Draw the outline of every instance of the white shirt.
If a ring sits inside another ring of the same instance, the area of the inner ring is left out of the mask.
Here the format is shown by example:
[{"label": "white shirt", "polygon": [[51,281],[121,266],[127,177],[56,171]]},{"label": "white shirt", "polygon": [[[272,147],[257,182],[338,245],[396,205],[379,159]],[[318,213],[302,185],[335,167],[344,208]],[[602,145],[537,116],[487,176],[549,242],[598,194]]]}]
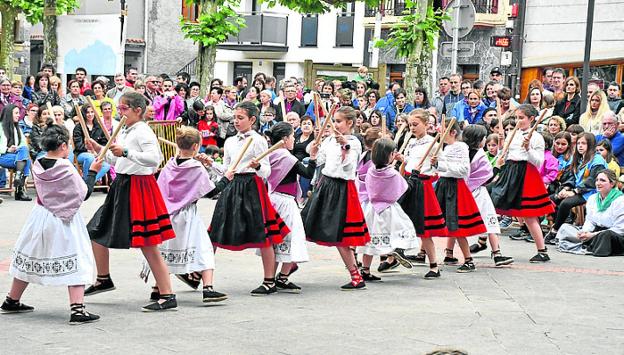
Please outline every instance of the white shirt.
[{"label": "white shirt", "polygon": [[268,144],[266,139],[253,130],[251,130],[243,134],[239,133],[235,136],[230,137],[225,141],[224,148],[224,153],[223,164],[226,169],[232,165],[238,157],[243,148],[247,139],[251,137],[253,140],[247,151],[245,153],[237,167],[234,173],[257,173],[257,175],[265,179],[270,175],[271,170],[268,156],[259,161],[260,167],[258,170],[247,167],[253,158],[257,157],[268,149]]},{"label": "white shirt", "polygon": [[109,150],[106,155],[106,159],[110,164],[114,164],[116,173],[120,174],[135,175],[153,175],[157,170],[163,159],[157,137],[147,123],[143,121],[138,121],[130,127],[123,127],[115,142],[128,150],[128,154],[127,158],[114,156]]},{"label": "white shirt", "polygon": [[[508,154],[505,160],[518,161],[527,161],[529,162],[539,169],[542,166],[544,159],[545,142],[541,134],[534,132],[529,143],[529,151],[525,150],[522,145],[524,141],[524,137],[528,135],[530,129],[523,131],[518,128],[513,140],[509,146]],[[506,138],[506,142],[510,140],[511,134],[510,132]]]},{"label": "white shirt", "polygon": [[356,137],[348,135],[344,137],[347,138],[350,149],[346,151],[346,155],[343,161],[342,154],[343,150],[341,145],[337,142],[334,136],[327,137],[320,146],[317,158],[317,165],[323,165],[322,174],[329,177],[347,180],[355,180],[356,176],[356,170],[362,151],[361,143]]},{"label": "white shirt", "polygon": [[619,234],[624,234],[624,196],[617,197],[606,210],[602,212],[598,212],[596,200],[599,194],[597,193],[591,196],[590,196],[586,204],[586,217],[585,222],[581,230],[583,231],[592,232],[598,227],[606,228]]},{"label": "white shirt", "polygon": [[[406,162],[405,169],[406,172],[411,173],[412,171],[421,160],[434,138],[427,134],[421,138],[411,138],[406,148],[405,153]],[[434,171],[431,166],[430,161],[430,157],[433,155],[437,145],[429,152],[428,157],[424,161],[421,168],[420,173],[427,175],[433,175]]]},{"label": "white shirt", "polygon": [[469,147],[463,142],[456,142],[446,146],[439,155],[438,160],[438,165],[437,169],[440,177],[448,177],[464,179],[468,177],[470,170]]}]

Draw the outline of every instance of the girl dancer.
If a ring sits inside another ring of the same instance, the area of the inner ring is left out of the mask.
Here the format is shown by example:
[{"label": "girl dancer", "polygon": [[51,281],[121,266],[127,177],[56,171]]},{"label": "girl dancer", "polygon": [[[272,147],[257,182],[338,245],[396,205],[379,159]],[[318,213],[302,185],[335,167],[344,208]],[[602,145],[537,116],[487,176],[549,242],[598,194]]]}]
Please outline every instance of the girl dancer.
[{"label": "girl dancer", "polygon": [[500,251],[498,234],[500,234],[500,227],[495,209],[485,185],[494,177],[493,169],[487,158],[483,149],[485,143],[487,132],[486,128],[480,125],[470,125],[462,132],[463,140],[469,148],[470,168],[470,172],[466,182],[472,194],[481,214],[484,223],[487,229],[487,236],[479,236],[478,243],[474,244],[470,246],[470,252],[474,254],[487,248],[486,241],[489,239],[492,250],[491,255],[496,266],[501,266],[510,264],[514,261],[512,257],[503,256]]},{"label": "girl dancer", "polygon": [[375,142],[372,150],[371,159],[373,165],[369,167],[365,180],[368,203],[364,210],[366,221],[370,229],[371,241],[364,246],[358,248],[358,252],[363,253],[363,270],[369,270],[374,255],[384,255],[392,253],[396,249],[407,249],[418,248],[419,245],[414,227],[410,219],[401,208],[397,201],[407,190],[408,184],[393,167],[392,163],[397,155],[395,142],[387,138],[381,138]]},{"label": "girl dancer", "polygon": [[72,164],[67,158],[70,150],[68,145],[69,133],[65,127],[51,124],[42,135],[41,146],[48,153],[33,165],[33,173],[38,196],[36,204],[16,243],[14,255],[9,272],[14,277],[11,289],[0,309],[5,313],[33,312],[34,308],[18,302],[29,283],[53,286],[68,285],[71,313],[69,324],[78,324],[96,321],[101,317],[86,311],[83,301],[84,295],[84,285],[92,282],[94,271],[93,253],[90,246],[87,230],[79,211],[80,206],[84,200],[88,199],[93,189],[96,174],[103,162],[99,159],[91,165],[86,185]]},{"label": "girl dancer", "polygon": [[427,124],[429,113],[423,109],[416,109],[410,113],[409,118],[410,130],[414,136],[406,149],[406,172],[409,188],[400,201],[401,206],[411,220],[422,243],[422,248],[420,253],[414,257],[410,256],[404,256],[400,253],[394,253],[398,258],[402,257],[415,262],[425,264],[425,254],[429,261],[430,270],[424,275],[425,279],[440,278],[440,272],[436,260],[435,246],[431,237],[436,236],[446,236],[448,232],[445,223],[443,214],[434,191],[432,182],[434,173],[430,161],[432,152],[426,153],[435,138],[427,134]]},{"label": "girl dancer", "polygon": [[[176,138],[178,149],[178,157],[172,157],[161,171],[157,182],[170,215],[173,228],[177,238],[166,241],[158,247],[171,273],[176,274],[186,283],[189,276],[181,276],[188,274],[200,274],[203,284],[203,302],[218,302],[227,299],[227,295],[213,290],[213,275],[215,266],[213,247],[205,226],[197,212],[197,201],[204,196],[216,195],[228,182],[227,178],[220,180],[216,188],[203,164],[211,160],[206,154],[197,155],[201,146],[202,137],[197,129],[186,126],[177,129]],[[152,294],[152,300],[158,300],[159,296],[157,285]]]},{"label": "girl dancer", "polygon": [[540,134],[532,134],[529,138],[530,128],[537,114],[537,110],[528,104],[522,104],[516,110],[515,114],[519,132],[514,135],[510,134],[507,138],[508,150],[507,156],[500,156],[497,164],[501,166],[506,158],[505,164],[502,168],[499,179],[493,186],[491,196],[496,209],[499,214],[515,217],[524,217],[526,225],[536,244],[538,254],[531,258],[529,262],[545,262],[550,260],[545,246],[542,232],[539,221],[539,217],[555,212],[537,169],[542,165],[544,158],[544,140]]},{"label": "girl dancer", "polygon": [[[466,237],[477,235],[487,231],[476,203],[466,184],[465,179],[470,175],[470,162],[468,146],[463,142],[457,140],[461,132],[459,124],[455,122],[450,128],[449,134],[445,138],[446,145],[442,151],[439,160],[435,155],[431,159],[431,163],[437,170],[440,177],[435,187],[436,194],[446,221],[449,237],[456,238],[464,257],[464,263],[456,270],[460,273],[474,272],[475,266],[471,256],[468,242]],[[456,260],[453,256],[453,240],[447,242],[446,256],[445,260]],[[447,120],[446,127],[451,124],[451,120]]]},{"label": "girl dancer", "polygon": [[[162,242],[175,237],[165,205],[154,175],[162,160],[162,155],[156,135],[143,120],[146,103],[144,96],[136,92],[130,92],[123,95],[118,106],[121,114],[126,116],[125,127],[106,155],[106,160],[115,165],[117,176],[113,183],[104,203],[87,225],[92,242],[98,273],[97,282],[85,291],[85,295],[91,295],[116,289],[109,272],[109,248],[121,249],[140,248],[146,259],[160,289],[160,296],[158,300],[143,307],[143,311],[160,311],[177,308],[177,302],[172,290],[167,267],[157,247]],[[93,139],[89,140],[92,149],[98,153],[103,149]]]},{"label": "girl dancer", "polygon": [[301,288],[288,280],[289,275],[294,271],[293,266],[297,263],[305,262],[309,260],[305,239],[305,232],[296,200],[300,190],[297,179],[297,175],[311,179],[315,172],[318,147],[314,142],[310,148],[310,159],[307,166],[300,162],[295,156],[290,153],[294,146],[295,139],[293,127],[288,122],[278,122],[269,130],[265,132],[273,145],[283,140],[284,146],[269,155],[269,159],[271,167],[271,173],[267,180],[272,205],[283,219],[286,225],[291,231],[280,244],[274,244],[276,263],[282,263],[282,267],[276,278],[275,282],[277,289],[288,292],[299,293]]},{"label": "girl dancer", "polygon": [[[268,149],[267,140],[252,129],[256,122],[259,112],[258,108],[251,102],[246,101],[238,104],[235,109],[234,116],[234,126],[238,133],[226,140],[224,147],[224,165],[231,168],[235,174],[233,180],[222,192],[217,202],[209,231],[216,246],[235,251],[251,248],[260,248],[261,252],[264,272],[264,282],[250,293],[254,296],[268,295],[277,292],[275,281],[275,253],[272,245],[281,243],[290,231],[271,204],[263,179],[268,178],[271,172],[271,167],[268,156],[259,161],[253,159]],[[251,140],[248,150],[241,155],[247,140]],[[239,157],[238,165],[231,163]]]},{"label": "girl dancer", "polygon": [[356,111],[351,107],[346,106],[340,108],[334,115],[334,134],[325,140],[320,147],[317,164],[324,165],[318,189],[315,193],[302,212],[307,239],[321,245],[330,246],[336,246],[351,276],[351,282],[342,286],[341,290],[365,289],[365,283],[358,270],[353,251],[348,247],[355,246],[362,246],[369,242],[370,238],[354,182],[356,173],[356,169],[362,149],[361,145],[358,139],[350,134],[356,118]]}]

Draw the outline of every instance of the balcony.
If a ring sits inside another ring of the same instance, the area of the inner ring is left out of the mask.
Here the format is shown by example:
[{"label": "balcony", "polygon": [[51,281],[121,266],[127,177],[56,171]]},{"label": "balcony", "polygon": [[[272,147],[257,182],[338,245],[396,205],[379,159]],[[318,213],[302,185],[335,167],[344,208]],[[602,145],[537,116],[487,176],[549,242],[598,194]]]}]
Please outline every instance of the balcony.
[{"label": "balcony", "polygon": [[[480,26],[493,26],[504,25],[507,19],[511,7],[508,0],[472,0],[476,11],[475,25]],[[405,10],[405,0],[383,0],[378,6],[372,7],[366,6],[364,24],[367,27],[374,27],[375,17],[380,12],[382,16],[382,27],[386,28],[400,21],[400,18]],[[446,7],[452,0],[441,0],[439,3],[442,8]]]},{"label": "balcony", "polygon": [[243,14],[246,23],[246,27],[241,29],[237,36],[230,36],[227,41],[217,46],[219,49],[223,49],[245,51],[270,52],[288,52],[287,38],[288,26],[288,15],[284,14],[268,13],[264,12],[260,13]]}]

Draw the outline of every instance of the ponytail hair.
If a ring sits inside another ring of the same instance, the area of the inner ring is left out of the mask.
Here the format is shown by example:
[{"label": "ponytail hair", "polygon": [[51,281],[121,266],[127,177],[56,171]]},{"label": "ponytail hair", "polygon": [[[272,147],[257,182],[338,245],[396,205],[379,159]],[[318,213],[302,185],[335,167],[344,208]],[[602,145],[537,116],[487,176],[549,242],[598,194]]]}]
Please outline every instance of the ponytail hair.
[{"label": "ponytail hair", "polygon": [[292,126],[290,123],[282,121],[277,123],[269,130],[265,131],[265,135],[268,137],[272,144],[275,144],[281,140],[285,137],[289,137],[294,131]]}]

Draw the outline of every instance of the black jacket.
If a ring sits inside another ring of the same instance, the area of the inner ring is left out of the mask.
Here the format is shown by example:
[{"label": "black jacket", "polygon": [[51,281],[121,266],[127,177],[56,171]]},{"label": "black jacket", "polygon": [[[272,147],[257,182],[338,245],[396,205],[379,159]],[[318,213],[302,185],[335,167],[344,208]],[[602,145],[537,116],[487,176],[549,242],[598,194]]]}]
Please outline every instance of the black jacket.
[{"label": "black jacket", "polygon": [[[299,101],[300,100],[295,99],[292,104],[291,110],[286,112],[295,112],[299,114],[299,118],[304,116],[306,111],[305,108],[304,104]],[[281,103],[277,105],[276,111],[277,111],[276,120],[280,121],[284,119],[286,115],[282,113]],[[284,107],[286,108],[287,103],[284,103]]]},{"label": "black jacket", "polygon": [[567,96],[563,99],[557,102],[554,109],[553,115],[562,117],[565,121],[568,127],[573,124],[578,124],[580,119],[581,111],[581,102],[580,95],[576,94],[570,102],[569,106],[566,110]]},{"label": "black jacket", "polygon": [[[81,153],[88,151],[85,145],[83,132],[80,124],[77,124],[73,130],[74,152],[76,156]],[[100,127],[97,122],[94,122],[93,128],[89,132],[90,138],[95,140],[98,144],[103,145],[107,144],[107,139],[103,131]]]}]

